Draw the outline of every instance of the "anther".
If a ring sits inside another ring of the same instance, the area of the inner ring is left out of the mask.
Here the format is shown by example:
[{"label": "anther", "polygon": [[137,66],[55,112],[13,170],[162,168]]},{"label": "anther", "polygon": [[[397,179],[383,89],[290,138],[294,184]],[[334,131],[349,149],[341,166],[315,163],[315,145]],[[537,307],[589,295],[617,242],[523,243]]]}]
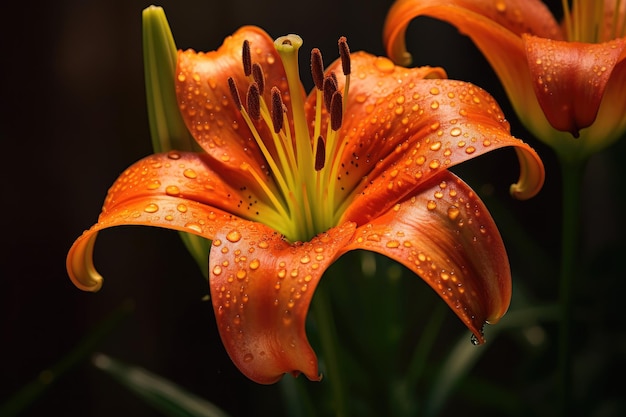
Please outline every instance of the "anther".
[{"label": "anther", "polygon": [[253,120],[260,120],[261,116],[260,111],[260,97],[259,88],[256,83],[251,83],[248,89],[247,94],[247,102],[248,112],[250,116]]},{"label": "anther", "polygon": [[311,52],[311,71],[313,80],[317,89],[322,90],[323,89],[324,75],[324,70],[322,56],[320,51],[318,48],[314,48]]},{"label": "anther", "polygon": [[331,102],[333,94],[337,91],[337,85],[336,78],[332,78],[332,72],[331,75],[325,77],[323,83],[323,87],[324,101],[327,111],[331,112]]},{"label": "anther", "polygon": [[339,51],[344,75],[347,75],[351,73],[351,68],[350,51],[348,46],[346,37],[342,36],[338,41]]},{"label": "anther", "polygon": [[230,93],[232,97],[236,107],[240,110],[242,107],[241,99],[235,82],[233,78],[229,76],[228,81],[228,82]]},{"label": "anther", "polygon": [[342,96],[339,91],[335,91],[332,96],[330,107],[330,117],[331,129],[335,131],[339,130],[342,124],[342,116],[343,112],[342,105]]},{"label": "anther", "polygon": [[271,118],[275,133],[279,133],[283,126],[284,118],[284,109],[283,102],[281,96],[280,90],[276,87],[272,87],[271,94]]},{"label": "anther", "polygon": [[264,95],[265,80],[263,71],[261,65],[255,62],[252,66],[252,75],[255,82],[257,83],[260,95]]},{"label": "anther", "polygon": [[319,136],[317,139],[316,151],[315,156],[315,171],[319,171],[324,168],[326,156],[325,153],[325,141],[323,137]]},{"label": "anther", "polygon": [[249,41],[244,39],[242,49],[242,60],[243,68],[245,76],[249,76],[251,74],[251,70],[252,62]]}]

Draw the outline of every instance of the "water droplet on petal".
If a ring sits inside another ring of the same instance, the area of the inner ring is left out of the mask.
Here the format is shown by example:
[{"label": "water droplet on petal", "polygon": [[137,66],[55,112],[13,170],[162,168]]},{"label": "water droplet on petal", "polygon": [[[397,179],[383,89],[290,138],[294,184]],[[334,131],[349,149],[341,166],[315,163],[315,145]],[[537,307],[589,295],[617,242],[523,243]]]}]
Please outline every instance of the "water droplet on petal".
[{"label": "water droplet on petal", "polygon": [[183,174],[186,178],[193,179],[197,178],[197,173],[192,169],[185,169],[183,173]]},{"label": "water droplet on petal", "polygon": [[148,213],[154,213],[158,211],[159,209],[158,205],[153,203],[151,203],[144,207],[144,211]]},{"label": "water droplet on petal", "polygon": [[435,201],[431,200],[427,202],[427,209],[431,211],[436,209],[437,205]]},{"label": "water droplet on petal", "polygon": [[260,264],[260,263],[259,259],[254,259],[250,262],[249,267],[251,270],[255,270],[259,268]]},{"label": "water droplet on petal", "polygon": [[248,363],[254,360],[254,356],[250,353],[248,353],[244,355],[243,360],[244,362]]},{"label": "water droplet on petal", "polygon": [[169,195],[175,196],[180,194],[180,190],[177,186],[173,185],[169,185],[168,187],[167,185],[165,192]]},{"label": "water droplet on petal", "polygon": [[227,240],[234,243],[239,241],[241,238],[241,234],[240,232],[236,230],[233,230],[226,235]]}]

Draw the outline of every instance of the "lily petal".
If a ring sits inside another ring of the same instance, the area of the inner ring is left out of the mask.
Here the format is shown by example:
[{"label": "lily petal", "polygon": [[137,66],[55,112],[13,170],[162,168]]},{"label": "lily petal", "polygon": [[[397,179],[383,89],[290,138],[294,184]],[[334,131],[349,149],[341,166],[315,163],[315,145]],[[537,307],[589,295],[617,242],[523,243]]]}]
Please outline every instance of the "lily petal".
[{"label": "lily petal", "polygon": [[401,263],[418,275],[434,289],[472,332],[478,342],[483,342],[482,328],[485,323],[496,323],[504,314],[508,308],[511,295],[511,278],[507,255],[499,232],[487,209],[470,187],[449,171],[441,171],[437,177],[422,186],[419,193],[399,203],[386,213],[367,224],[358,228],[354,239],[347,249],[365,249],[383,254]]},{"label": "lily petal", "polygon": [[[229,89],[228,78],[232,77],[241,90],[241,95],[245,98],[246,89],[250,81],[244,74],[242,60],[242,46],[245,39],[249,42],[253,61],[262,66],[267,85],[283,87],[284,100],[288,102],[288,90],[285,83],[285,73],[272,39],[262,29],[252,26],[247,26],[240,29],[231,36],[225,39],[223,45],[216,51],[206,53],[190,50],[179,52],[178,59],[176,90],[180,109],[188,129],[196,140],[220,167],[220,172],[236,181],[254,186],[256,182],[251,171],[255,171],[265,182],[270,189],[274,189],[274,181],[265,168],[265,160],[256,143],[239,110],[235,105]],[[260,122],[256,127],[261,133],[261,137],[272,137],[264,124]],[[266,101],[270,102],[270,91],[268,87],[264,93]],[[272,150],[272,143],[264,143]]]},{"label": "lily petal", "polygon": [[221,337],[228,353],[235,364],[246,376],[258,383],[269,384],[276,382],[286,373],[297,375],[302,371],[310,380],[320,380],[316,356],[307,339],[305,331],[305,322],[310,302],[320,278],[329,265],[337,259],[348,241],[352,238],[355,228],[354,223],[348,223],[330,230],[305,243],[290,244],[271,229],[259,223],[241,221],[220,229],[215,235],[210,255],[211,263],[210,277],[211,297]]},{"label": "lily petal", "polygon": [[405,42],[405,34],[408,24],[415,18],[419,16],[427,16],[445,21],[457,27],[459,31],[471,37],[484,54],[489,58],[487,52],[500,42],[499,37],[504,34],[515,37],[527,32],[542,37],[554,39],[563,39],[562,30],[545,4],[537,0],[398,0],[390,7],[383,31],[384,42],[387,48],[388,54],[394,61],[404,65],[411,64],[411,55],[407,52]]},{"label": "lily petal", "polygon": [[158,154],[150,156],[134,164],[123,173],[110,188],[97,224],[87,231],[74,243],[67,256],[67,266],[70,277],[76,286],[84,290],[95,291],[99,290],[102,284],[102,278],[93,265],[92,254],[98,230],[123,225],[143,225],[161,227],[191,233],[209,239],[213,239],[215,232],[225,225],[237,220],[236,214],[247,215],[249,211],[271,217],[274,213],[258,201],[253,205],[249,205],[249,194],[240,197],[241,190],[232,188],[207,166],[207,155],[172,151],[166,154]]},{"label": "lily petal", "polygon": [[600,44],[558,41],[527,35],[522,35],[527,54],[528,64],[533,82],[532,84],[540,105],[550,124],[557,130],[570,132],[577,138],[580,130],[593,124],[604,96],[607,84],[620,57],[625,58],[626,38],[620,38]]},{"label": "lily petal", "polygon": [[[541,189],[544,179],[544,169],[540,158],[531,147],[510,135],[509,125],[494,99],[481,88],[466,82],[442,79],[423,79],[431,70],[405,68],[396,66],[387,59],[363,53],[354,53],[352,57],[352,66],[357,77],[351,78],[345,117],[341,132],[345,132],[347,144],[342,156],[341,189],[353,195],[342,219],[363,224],[390,208],[398,201],[416,190],[421,184],[442,171],[464,161],[502,147],[511,146],[516,148],[522,169],[519,181],[511,190],[516,198],[531,198]],[[341,89],[345,78],[341,74],[338,78]],[[328,70],[336,70],[338,64],[334,63]]]},{"label": "lily petal", "polygon": [[519,118],[535,135],[542,137],[549,125],[530,86],[532,81],[529,72],[525,48],[520,35],[526,33],[545,38],[561,40],[564,35],[559,25],[545,5],[537,0],[494,1],[490,0],[471,1],[467,0],[398,0],[391,8],[385,23],[384,40],[388,54],[394,61],[404,65],[410,64],[410,54],[406,53],[405,38],[406,28],[412,19],[419,16],[426,16],[442,20],[454,26],[462,33],[470,37],[488,61],[498,76]]}]

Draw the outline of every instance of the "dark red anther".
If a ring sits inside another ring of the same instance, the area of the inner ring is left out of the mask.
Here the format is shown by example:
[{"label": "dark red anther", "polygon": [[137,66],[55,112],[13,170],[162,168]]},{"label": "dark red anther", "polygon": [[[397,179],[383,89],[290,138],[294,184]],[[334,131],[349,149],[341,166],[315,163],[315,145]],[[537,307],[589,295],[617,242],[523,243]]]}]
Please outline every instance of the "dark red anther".
[{"label": "dark red anther", "polygon": [[260,95],[264,94],[265,81],[264,74],[262,68],[259,63],[254,63],[252,66],[252,75],[254,80],[258,85]]},{"label": "dark red anther", "polygon": [[315,156],[315,170],[319,171],[324,168],[326,156],[325,151],[325,139],[320,135],[317,139],[316,151]]},{"label": "dark red anther", "polygon": [[234,80],[232,77],[228,77],[228,82],[230,93],[237,108],[237,109],[241,110],[242,106],[241,100],[238,89]]},{"label": "dark red anther", "polygon": [[272,87],[271,92],[271,118],[275,133],[279,133],[283,127],[284,119],[284,108],[280,90],[276,87]]},{"label": "dark red anther", "polygon": [[342,66],[344,76],[345,75],[349,75],[351,71],[350,51],[348,46],[346,37],[342,36],[338,41],[338,45]]},{"label": "dark red anther", "polygon": [[252,62],[250,49],[250,45],[248,40],[244,40],[243,42],[242,51],[242,61],[244,73],[248,77],[251,73]]},{"label": "dark red anther", "polygon": [[330,107],[330,117],[331,129],[335,131],[339,130],[342,124],[343,110],[342,100],[342,96],[339,91],[335,91],[332,96]]},{"label": "dark red anther", "polygon": [[320,51],[318,48],[314,48],[311,52],[311,71],[313,80],[315,85],[317,89],[321,91],[323,89],[324,75],[324,70],[322,56]]},{"label": "dark red anther", "polygon": [[261,116],[260,109],[261,108],[260,103],[260,97],[259,88],[256,83],[251,83],[248,89],[247,94],[247,107],[248,113],[253,120],[260,120]]},{"label": "dark red anther", "polygon": [[324,103],[327,110],[329,113],[331,110],[331,102],[333,94],[337,91],[337,83],[336,78],[332,78],[332,74],[325,77],[323,83],[323,87]]}]

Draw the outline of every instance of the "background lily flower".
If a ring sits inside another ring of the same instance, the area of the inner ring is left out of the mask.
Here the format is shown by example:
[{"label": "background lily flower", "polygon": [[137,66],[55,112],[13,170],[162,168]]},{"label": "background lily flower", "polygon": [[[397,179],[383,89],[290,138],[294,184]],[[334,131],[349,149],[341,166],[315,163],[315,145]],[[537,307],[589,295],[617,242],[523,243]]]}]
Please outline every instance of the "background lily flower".
[{"label": "background lily flower", "polygon": [[390,60],[361,52],[350,54],[344,38],[339,41],[340,57],[324,71],[320,52],[314,49],[311,61],[315,89],[306,97],[298,72],[297,51],[303,40],[293,34],[274,41],[258,27],[244,27],[226,40],[219,50],[207,53],[179,52],[176,75],[179,106],[188,128],[204,152],[173,151],[151,155],[128,168],[111,187],[97,223],[76,240],[67,256],[67,268],[72,281],[83,290],[98,291],[103,280],[94,267],[92,253],[98,231],[117,225],[149,225],[193,233],[213,241],[208,263],[211,297],[222,340],[232,360],[246,376],[259,383],[274,383],[285,373],[304,373],[309,379],[319,380],[318,362],[305,334],[305,318],[316,287],[324,271],[347,250],[363,249],[384,254],[409,268],[427,282],[444,300],[482,343],[482,325],[497,322],[509,307],[511,280],[507,256],[500,234],[487,209],[471,188],[447,168],[500,147],[515,146],[521,165],[520,181],[511,188],[513,196],[526,199],[536,194],[543,184],[544,168],[537,154],[526,144],[510,135],[508,124],[492,97],[473,84],[437,78],[446,75],[440,68],[397,68]]},{"label": "background lily flower", "polygon": [[[389,11],[384,30],[384,39],[389,56],[395,61],[404,65],[410,63],[410,55],[405,51],[405,31],[411,20],[418,16],[428,16],[448,22],[470,37],[489,62],[500,79],[520,120],[536,137],[556,149],[563,157],[574,160],[582,159],[606,147],[624,135],[626,128],[626,2],[613,0],[595,1],[574,1],[571,10],[564,1],[565,17],[562,26],[558,23],[547,7],[539,0],[397,0]],[[572,136],[581,139],[572,141]]]}]

